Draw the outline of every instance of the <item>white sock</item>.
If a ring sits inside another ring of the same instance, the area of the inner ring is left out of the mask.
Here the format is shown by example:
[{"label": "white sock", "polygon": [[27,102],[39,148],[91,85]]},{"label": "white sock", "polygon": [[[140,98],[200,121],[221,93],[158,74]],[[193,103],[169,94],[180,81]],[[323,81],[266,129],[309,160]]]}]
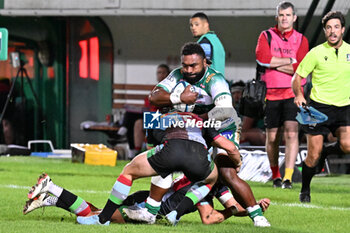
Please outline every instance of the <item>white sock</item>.
[{"label": "white sock", "polygon": [[155,207],[159,207],[161,204],[161,202],[159,202],[149,197],[148,197],[146,201],[146,203],[147,203],[152,206]]},{"label": "white sock", "polygon": [[151,179],[151,183],[156,186],[164,189],[167,189],[171,187],[173,179],[173,174],[168,175],[167,177],[163,178],[160,176],[153,176]]},{"label": "white sock", "polygon": [[54,196],[50,196],[43,201],[43,206],[56,206],[57,200],[58,202],[58,197]]},{"label": "white sock", "polygon": [[60,197],[61,193],[62,195],[63,190],[64,189],[58,186],[52,182],[51,181],[51,185],[49,187],[48,193],[49,192],[55,196],[58,197]]},{"label": "white sock", "polygon": [[248,213],[250,213],[260,208],[260,206],[258,205],[254,205],[256,206],[248,207],[247,208]]}]

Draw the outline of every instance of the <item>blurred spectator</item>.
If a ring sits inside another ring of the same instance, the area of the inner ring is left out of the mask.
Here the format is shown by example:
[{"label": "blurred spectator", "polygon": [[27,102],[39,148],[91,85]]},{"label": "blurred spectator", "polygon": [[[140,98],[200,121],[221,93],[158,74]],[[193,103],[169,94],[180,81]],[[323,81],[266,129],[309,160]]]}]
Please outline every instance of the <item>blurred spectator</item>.
[{"label": "blurred spectator", "polygon": [[[130,153],[127,157],[131,159],[141,151],[143,143],[145,140],[145,133],[143,129],[143,111],[155,111],[158,109],[154,106],[150,105],[149,101],[147,96],[144,101],[145,101],[144,107],[139,112],[135,112],[127,111],[125,114],[123,123],[117,134],[121,137],[126,135],[129,145]],[[157,68],[156,75],[157,81],[160,82],[168,76],[170,72],[170,68],[165,64],[160,64]]]},{"label": "blurred spectator", "polygon": [[[2,123],[3,140],[1,140],[1,143],[10,144],[14,144],[14,138],[15,140],[14,133],[14,128],[12,120],[13,119],[14,107],[14,106],[11,100],[8,104],[6,111],[3,118]],[[11,87],[9,79],[5,78],[0,78],[0,111],[2,112],[9,94],[10,88]]]},{"label": "blurred spectator", "polygon": [[208,16],[202,12],[196,12],[190,19],[190,29],[194,38],[199,38],[196,43],[200,44],[203,49],[204,50],[207,62],[210,66],[212,68],[224,74],[225,72],[225,51],[223,46],[220,40],[214,31],[210,31],[210,26]]},{"label": "blurred spectator", "polygon": [[[252,117],[243,115],[239,112],[239,108],[245,84],[242,80],[235,82],[231,85],[230,89],[232,97],[233,105],[242,120],[242,128],[240,140],[240,145],[245,145],[264,146],[266,138],[264,124],[263,119],[256,119]],[[250,115],[254,116],[255,114],[253,113]]]},{"label": "blurred spectator", "polygon": [[236,82],[235,82],[231,85],[230,89],[232,97],[232,102],[233,106],[238,114],[239,112],[239,107],[241,99],[245,85],[245,83],[241,80]]},{"label": "blurred spectator", "polygon": [[258,119],[258,120],[247,116],[243,116],[242,125],[242,129],[240,141],[240,145],[241,145],[264,146],[266,141],[266,137],[263,119]]},{"label": "blurred spectator", "polygon": [[[157,82],[159,82],[166,78],[170,73],[170,69],[168,65],[164,64],[159,64],[161,65],[158,65],[156,73]],[[145,98],[145,108],[146,106],[149,110],[150,111],[157,111],[158,108],[155,106],[150,104],[148,98],[149,97]]]}]

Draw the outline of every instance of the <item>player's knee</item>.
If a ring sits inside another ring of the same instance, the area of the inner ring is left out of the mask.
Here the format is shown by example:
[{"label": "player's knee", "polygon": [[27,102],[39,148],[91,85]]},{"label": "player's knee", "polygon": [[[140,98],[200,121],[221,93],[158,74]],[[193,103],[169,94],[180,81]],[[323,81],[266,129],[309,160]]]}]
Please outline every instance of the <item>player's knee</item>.
[{"label": "player's knee", "polygon": [[130,179],[134,180],[138,178],[139,178],[139,166],[138,168],[137,164],[132,163],[128,163],[124,168],[121,174],[122,175],[129,178]]},{"label": "player's knee", "polygon": [[279,144],[279,138],[278,140],[277,136],[273,135],[275,136],[272,136],[270,135],[266,137],[266,142],[267,144],[272,146],[278,144]]},{"label": "player's knee", "polygon": [[218,172],[216,171],[212,171],[212,173],[205,179],[205,183],[211,186],[214,186],[218,178]]},{"label": "player's knee", "polygon": [[343,140],[345,141],[340,141],[340,148],[345,154],[349,154],[350,152],[350,141],[347,141]]},{"label": "player's knee", "polygon": [[319,156],[314,155],[314,156],[310,154],[308,154],[307,158],[305,160],[306,165],[309,167],[315,167],[317,164],[319,157]]},{"label": "player's knee", "polygon": [[237,174],[234,168],[228,167],[224,167],[220,168],[220,174],[226,181],[229,180],[234,180],[237,176]]},{"label": "player's knee", "polygon": [[294,140],[292,139],[297,140],[298,138],[298,132],[296,131],[289,131],[284,134],[285,140]]}]

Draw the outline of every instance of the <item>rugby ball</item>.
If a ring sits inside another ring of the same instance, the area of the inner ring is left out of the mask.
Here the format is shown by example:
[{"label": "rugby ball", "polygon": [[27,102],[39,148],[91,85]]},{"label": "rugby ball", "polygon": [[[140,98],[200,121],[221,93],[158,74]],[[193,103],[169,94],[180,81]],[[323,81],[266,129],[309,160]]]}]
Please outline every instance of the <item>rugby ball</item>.
[{"label": "rugby ball", "polygon": [[[172,93],[175,93],[179,95],[184,91],[186,87],[190,85],[192,87],[190,88],[192,92],[195,92],[194,86],[193,88],[188,82],[184,81],[179,81],[181,82],[178,82],[174,88],[173,87]],[[174,109],[183,112],[192,112],[195,106],[195,104],[187,105],[189,104],[180,103],[179,104],[175,104],[173,105]]]}]

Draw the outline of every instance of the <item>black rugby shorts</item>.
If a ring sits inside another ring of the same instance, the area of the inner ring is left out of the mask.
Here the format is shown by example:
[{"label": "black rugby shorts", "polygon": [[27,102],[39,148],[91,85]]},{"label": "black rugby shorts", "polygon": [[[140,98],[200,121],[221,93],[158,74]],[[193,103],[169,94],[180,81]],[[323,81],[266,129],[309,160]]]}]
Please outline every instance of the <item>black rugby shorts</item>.
[{"label": "black rugby shorts", "polygon": [[301,129],[307,134],[316,135],[327,135],[330,131],[336,137],[335,133],[338,128],[342,126],[350,126],[350,105],[339,107],[331,105],[328,105],[316,102],[312,100],[311,100],[309,105],[328,116],[328,120],[322,123],[321,123],[314,125],[302,125]]},{"label": "black rugby shorts", "polygon": [[298,107],[294,104],[294,98],[289,98],[291,99],[273,101],[267,100],[266,103],[265,116],[264,120],[266,128],[268,128],[268,129],[281,127],[285,121],[296,121],[295,117],[296,117],[298,111]]},{"label": "black rugby shorts", "polygon": [[148,161],[153,169],[162,177],[164,178],[173,172],[182,171],[188,179],[192,182],[196,182],[200,181],[205,180],[210,173],[211,173],[212,167],[209,154],[207,150],[203,144],[194,141],[179,139],[172,139],[163,144],[158,146],[151,150],[148,154]]}]

